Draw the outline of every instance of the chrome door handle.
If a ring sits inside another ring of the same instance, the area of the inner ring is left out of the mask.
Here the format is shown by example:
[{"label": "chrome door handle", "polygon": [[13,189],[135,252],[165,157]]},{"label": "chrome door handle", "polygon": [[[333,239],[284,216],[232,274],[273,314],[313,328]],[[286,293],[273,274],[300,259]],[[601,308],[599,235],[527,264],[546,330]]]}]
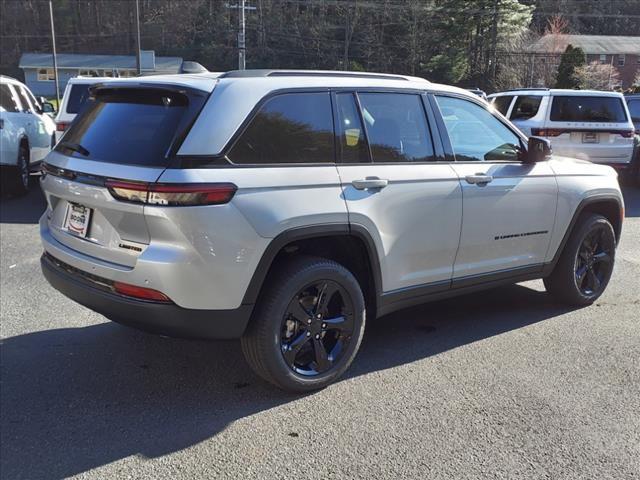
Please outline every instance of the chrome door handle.
[{"label": "chrome door handle", "polygon": [[365,179],[355,180],[351,182],[354,188],[359,190],[372,189],[382,189],[388,185],[388,179],[381,179],[378,177],[366,177]]},{"label": "chrome door handle", "polygon": [[489,183],[493,180],[493,176],[480,173],[478,173],[474,175],[469,175],[465,176],[466,183],[473,184],[485,185]]}]

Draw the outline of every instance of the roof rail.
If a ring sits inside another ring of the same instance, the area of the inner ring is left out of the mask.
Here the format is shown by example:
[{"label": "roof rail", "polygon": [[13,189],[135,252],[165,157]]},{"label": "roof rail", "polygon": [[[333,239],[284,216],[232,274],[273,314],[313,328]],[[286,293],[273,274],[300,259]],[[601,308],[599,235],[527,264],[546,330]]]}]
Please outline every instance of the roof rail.
[{"label": "roof rail", "polygon": [[358,78],[380,79],[410,81],[408,77],[394,74],[372,73],[364,72],[338,71],[295,70],[281,70],[257,69],[255,70],[235,70],[224,73],[218,78],[238,78],[261,77],[335,77]]},{"label": "roof rail", "polygon": [[532,87],[528,87],[530,88],[516,88],[504,90],[500,91],[502,92],[497,92],[495,93],[500,93],[516,91],[550,91],[550,88],[541,88],[543,87],[538,88]]}]

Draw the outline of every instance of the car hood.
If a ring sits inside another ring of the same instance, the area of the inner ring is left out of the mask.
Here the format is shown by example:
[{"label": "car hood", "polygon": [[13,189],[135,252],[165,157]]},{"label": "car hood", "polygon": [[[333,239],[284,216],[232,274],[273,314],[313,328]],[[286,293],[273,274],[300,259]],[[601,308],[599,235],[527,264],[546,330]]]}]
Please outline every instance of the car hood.
[{"label": "car hood", "polygon": [[559,175],[592,175],[613,176],[617,176],[617,172],[611,167],[606,165],[598,164],[585,160],[569,157],[557,155],[554,154],[549,161],[554,171]]}]

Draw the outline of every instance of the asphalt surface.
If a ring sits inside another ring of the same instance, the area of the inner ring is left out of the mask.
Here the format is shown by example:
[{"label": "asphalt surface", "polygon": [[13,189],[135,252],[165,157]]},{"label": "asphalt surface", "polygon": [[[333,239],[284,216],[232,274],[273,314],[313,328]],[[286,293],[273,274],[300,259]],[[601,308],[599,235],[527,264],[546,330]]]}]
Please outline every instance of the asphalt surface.
[{"label": "asphalt surface", "polygon": [[37,220],[44,206],[39,190],[22,199],[0,199],[1,429],[0,475],[3,479],[78,478],[219,478],[248,479],[303,478],[396,478],[435,479],[474,478],[640,479],[640,190],[626,189],[627,215],[613,279],[605,295],[590,308],[572,310],[554,305],[539,282],[531,282],[401,311],[369,326],[359,355],[345,378],[325,390],[306,396],[289,395],[272,388],[254,375],[243,361],[238,342],[203,342],[168,339],[140,333],[112,323],[63,297],[46,284],[39,270],[40,247]]}]

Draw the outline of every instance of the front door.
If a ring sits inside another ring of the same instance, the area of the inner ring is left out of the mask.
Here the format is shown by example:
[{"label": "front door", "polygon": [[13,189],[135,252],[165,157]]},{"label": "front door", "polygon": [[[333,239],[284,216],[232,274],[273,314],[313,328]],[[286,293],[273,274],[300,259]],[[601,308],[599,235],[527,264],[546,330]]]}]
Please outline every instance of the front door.
[{"label": "front door", "polygon": [[356,95],[352,93],[337,93],[335,97],[336,133],[338,137],[342,163],[338,167],[351,226],[365,227],[375,242],[382,274],[382,289],[384,293],[399,293],[411,295],[414,287],[423,287],[432,291],[449,289],[461,225],[462,201],[461,188],[456,174],[448,163],[434,163],[443,147],[433,139],[423,99],[420,94],[379,92],[361,92]]},{"label": "front door", "polygon": [[521,138],[486,108],[477,102],[454,96],[436,96],[456,161],[453,166],[459,177],[463,198],[463,223],[459,247],[454,266],[453,281],[489,273],[513,271],[514,274],[529,269],[536,269],[544,263],[554,225],[558,188],[554,174],[548,163],[525,164],[519,161],[519,150],[523,147]]}]

